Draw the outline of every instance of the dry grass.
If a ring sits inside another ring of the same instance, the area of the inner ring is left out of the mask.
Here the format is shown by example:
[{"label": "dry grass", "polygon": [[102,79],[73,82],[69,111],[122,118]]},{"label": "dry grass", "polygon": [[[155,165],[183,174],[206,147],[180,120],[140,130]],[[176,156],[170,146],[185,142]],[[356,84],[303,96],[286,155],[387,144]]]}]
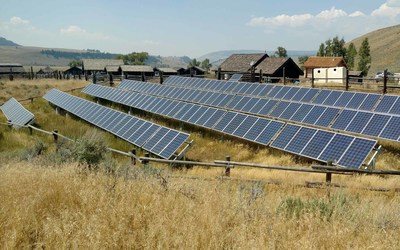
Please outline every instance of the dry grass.
[{"label": "dry grass", "polygon": [[0,209],[0,248],[119,248],[164,249],[168,248],[191,249],[224,249],[228,248],[257,249],[273,248],[286,249],[341,249],[345,248],[360,249],[399,249],[398,233],[400,228],[400,209],[399,196],[393,194],[383,195],[376,193],[335,189],[330,202],[325,200],[325,190],[295,188],[290,185],[281,186],[265,185],[260,182],[251,183],[214,180],[207,181],[194,179],[168,178],[163,182],[149,174],[144,169],[132,170],[123,176],[111,176],[101,173],[90,173],[83,171],[75,164],[64,165],[60,168],[48,167],[39,167],[35,164],[20,163],[2,164],[0,179],[0,198],[2,202]]}]

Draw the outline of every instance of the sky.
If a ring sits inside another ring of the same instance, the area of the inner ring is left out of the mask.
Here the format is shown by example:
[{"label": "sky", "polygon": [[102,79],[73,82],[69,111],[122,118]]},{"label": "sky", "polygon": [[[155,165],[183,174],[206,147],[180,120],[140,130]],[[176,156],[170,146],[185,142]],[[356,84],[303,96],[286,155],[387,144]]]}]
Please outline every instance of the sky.
[{"label": "sky", "polygon": [[167,0],[129,0],[71,0],[67,1],[51,0],[0,0],[0,36],[24,46],[31,46],[55,48],[88,49],[96,49],[107,52],[124,54],[145,51],[152,55],[199,57],[210,52],[222,50],[259,50],[274,51],[279,46],[289,50],[318,50],[319,44],[336,35],[349,41],[359,36],[380,28],[400,24],[400,0],[279,0]]}]

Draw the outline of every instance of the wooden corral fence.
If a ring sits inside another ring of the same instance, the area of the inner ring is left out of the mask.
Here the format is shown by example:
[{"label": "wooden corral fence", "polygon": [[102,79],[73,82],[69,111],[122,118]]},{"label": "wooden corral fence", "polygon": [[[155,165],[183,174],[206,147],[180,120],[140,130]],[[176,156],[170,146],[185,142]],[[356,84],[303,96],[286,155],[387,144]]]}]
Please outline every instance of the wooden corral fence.
[{"label": "wooden corral fence", "polygon": [[[356,169],[349,169],[337,167],[330,165],[314,165],[309,168],[275,166],[251,163],[231,161],[231,156],[226,156],[225,160],[215,160],[212,162],[205,162],[181,160],[169,160],[150,157],[150,153],[145,153],[143,157],[138,156],[136,148],[133,148],[131,151],[127,152],[108,147],[109,151],[128,157],[130,157],[132,167],[135,167],[138,163],[146,166],[151,162],[155,162],[163,164],[167,164],[172,167],[213,167],[225,169],[222,178],[230,180],[231,170],[237,167],[242,168],[255,168],[268,170],[285,171],[308,173],[321,174],[325,174],[325,183],[309,181],[302,187],[311,188],[326,188],[328,198],[330,198],[331,187],[335,187],[348,188],[342,185],[332,184],[332,175],[377,175],[381,176],[392,175],[400,175],[400,171],[394,170],[378,170]],[[61,134],[57,130],[49,131],[44,130],[28,124],[25,128],[28,128],[31,135],[35,131],[52,136],[55,144],[57,144],[60,138],[74,142],[75,140]],[[389,191],[400,192],[400,188],[390,189],[376,187],[378,188],[362,188],[367,190],[374,191],[388,192]],[[8,125],[12,130],[12,124],[6,123],[0,123],[0,125]],[[241,179],[238,180],[247,181],[255,181],[255,180]],[[272,184],[286,184],[284,183],[279,183],[275,182]],[[200,178],[198,177],[192,176],[189,178]],[[262,182],[264,180],[257,180]]]}]

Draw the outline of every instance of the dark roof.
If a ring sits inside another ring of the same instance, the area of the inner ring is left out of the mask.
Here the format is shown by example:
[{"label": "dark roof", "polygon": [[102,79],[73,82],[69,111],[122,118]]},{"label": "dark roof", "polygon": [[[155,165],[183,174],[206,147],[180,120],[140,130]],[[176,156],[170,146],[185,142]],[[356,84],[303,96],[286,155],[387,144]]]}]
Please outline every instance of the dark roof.
[{"label": "dark roof", "polygon": [[147,73],[154,72],[154,70],[151,66],[147,65],[121,65],[120,67],[123,72],[142,72]]},{"label": "dark roof", "polygon": [[291,58],[278,57],[274,57],[272,58],[267,58],[265,59],[257,65],[256,70],[260,70],[261,69],[263,74],[273,74]]},{"label": "dark roof", "polygon": [[0,73],[10,73],[12,69],[13,74],[14,73],[21,73],[25,72],[25,70],[21,64],[15,64],[1,63],[0,66]]},{"label": "dark roof", "polygon": [[68,73],[74,71],[82,72],[82,68],[74,66],[75,67],[71,67],[66,70],[64,70],[64,73]]},{"label": "dark roof", "polygon": [[324,57],[312,56],[308,58],[308,60],[302,65],[306,68],[327,68],[332,67],[343,66],[347,67],[346,63],[343,58],[344,57]]},{"label": "dark roof", "polygon": [[172,68],[155,68],[164,73],[177,73],[177,70]]},{"label": "dark roof", "polygon": [[44,68],[39,71],[40,72],[47,73],[45,74],[53,73],[55,70],[48,66]]},{"label": "dark roof", "polygon": [[256,54],[233,54],[224,61],[220,66],[220,67],[222,71],[239,72],[246,72],[250,70],[252,61],[254,64],[252,65],[256,66],[264,59],[269,56],[265,53],[258,53]]},{"label": "dark roof", "polygon": [[187,68],[192,69],[190,68],[197,70],[198,71],[205,72],[205,70],[204,69],[197,66],[191,66]]},{"label": "dark roof", "polygon": [[111,73],[115,73],[119,71],[119,66],[112,66],[108,65],[110,66],[106,66],[106,71]]},{"label": "dark roof", "polygon": [[103,71],[106,67],[107,66],[116,66],[123,65],[123,60],[104,59],[83,59],[82,62],[83,62],[84,70],[99,71]]}]

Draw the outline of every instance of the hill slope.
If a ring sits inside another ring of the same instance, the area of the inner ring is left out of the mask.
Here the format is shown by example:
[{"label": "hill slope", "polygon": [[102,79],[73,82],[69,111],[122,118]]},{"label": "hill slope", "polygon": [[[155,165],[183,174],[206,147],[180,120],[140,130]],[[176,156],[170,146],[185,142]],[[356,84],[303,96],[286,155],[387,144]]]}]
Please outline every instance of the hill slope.
[{"label": "hill slope", "polygon": [[396,25],[371,32],[357,38],[351,41],[356,47],[358,51],[360,47],[362,42],[367,37],[369,42],[370,47],[372,60],[370,69],[368,75],[373,76],[377,71],[381,71],[387,69],[391,72],[400,72],[400,31],[400,25]]}]

